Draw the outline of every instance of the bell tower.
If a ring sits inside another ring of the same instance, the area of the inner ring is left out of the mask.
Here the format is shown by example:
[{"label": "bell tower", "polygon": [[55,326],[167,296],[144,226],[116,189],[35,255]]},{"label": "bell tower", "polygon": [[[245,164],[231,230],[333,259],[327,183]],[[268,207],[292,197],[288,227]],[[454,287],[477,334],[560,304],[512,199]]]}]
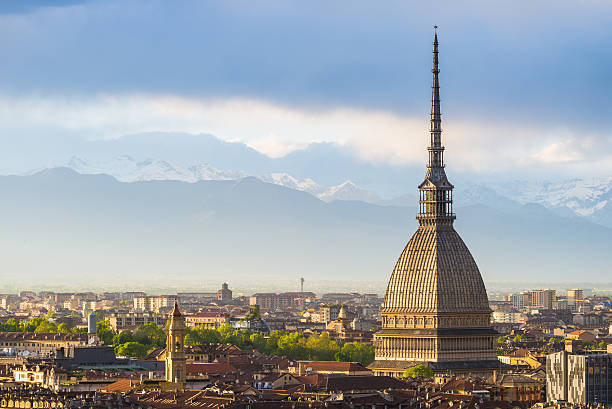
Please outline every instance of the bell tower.
[{"label": "bell tower", "polygon": [[186,378],[186,358],[184,346],[185,334],[186,332],[184,319],[178,308],[178,302],[175,300],[174,306],[169,315],[169,319],[167,323],[166,365],[166,381],[176,383],[184,383]]}]

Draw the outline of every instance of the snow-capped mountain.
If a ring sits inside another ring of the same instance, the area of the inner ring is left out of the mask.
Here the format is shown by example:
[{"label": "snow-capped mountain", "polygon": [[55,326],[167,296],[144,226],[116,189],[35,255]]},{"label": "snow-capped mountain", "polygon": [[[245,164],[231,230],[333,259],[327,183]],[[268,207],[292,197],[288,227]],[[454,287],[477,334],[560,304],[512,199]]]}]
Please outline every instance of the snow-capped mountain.
[{"label": "snow-capped mountain", "polygon": [[184,168],[173,165],[165,161],[160,160],[148,159],[140,162],[135,160],[129,156],[123,155],[113,160],[104,162],[95,162],[76,157],[72,158],[66,166],[82,174],[107,174],[112,176],[122,182],[129,182],[159,180],[174,180],[192,183],[202,180],[234,180],[249,176],[242,172],[221,171],[207,164],[203,164]]},{"label": "snow-capped mountain", "polygon": [[490,187],[500,194],[509,197],[521,203],[538,203],[550,208],[557,208],[566,207],[570,209],[576,214],[582,216],[590,216],[605,207],[612,198],[612,176],[607,178],[575,179],[558,182],[528,182],[518,181]]},{"label": "snow-capped mountain", "polygon": [[[190,166],[186,168],[174,165],[162,160],[149,159],[142,161],[138,161],[127,155],[123,155],[113,160],[102,162],[96,162],[77,157],[73,157],[66,166],[82,174],[107,174],[122,182],[131,182],[161,180],[173,180],[191,183],[206,180],[234,180],[252,176],[244,172],[228,171],[220,170],[208,164]],[[309,193],[328,203],[335,200],[352,200],[376,203],[381,200],[372,193],[359,187],[352,182],[348,181],[336,186],[326,187],[320,185],[310,178],[300,180],[286,173],[272,173],[263,175],[254,175],[259,179],[265,182],[274,184]]]},{"label": "snow-capped mountain", "polygon": [[574,179],[555,182],[542,182],[518,181],[497,183],[467,183],[457,190],[455,197],[458,205],[481,203],[502,209],[511,209],[517,206],[532,203],[538,204],[563,216],[583,217],[605,226],[612,227],[612,177]]},{"label": "snow-capped mountain", "polygon": [[[161,160],[151,159],[140,161],[124,154],[113,160],[96,162],[74,157],[68,163],[68,167],[82,174],[108,174],[123,182],[162,180],[175,180],[192,183],[204,180],[234,180],[252,176],[266,182],[309,193],[326,202],[338,200],[360,201],[382,205],[403,205],[416,203],[416,198],[411,197],[407,200],[386,200],[350,181],[333,186],[322,186],[311,178],[299,179],[287,173],[271,173],[260,175],[253,175],[245,172],[220,170],[208,164],[183,167]],[[455,196],[455,204],[459,206],[482,204],[501,210],[514,210],[524,204],[533,203],[539,204],[564,216],[579,216],[604,225],[612,227],[612,177],[605,178],[576,179],[559,182],[528,182],[520,181],[500,183],[467,183],[458,187]]]},{"label": "snow-capped mountain", "polygon": [[317,196],[322,200],[329,202],[337,200],[347,200],[360,201],[377,204],[382,200],[373,193],[359,187],[351,181],[347,181],[339,185],[328,188],[325,192],[324,192]]},{"label": "snow-capped mountain", "polygon": [[291,188],[293,189],[307,192],[318,197],[326,192],[326,188],[318,184],[310,178],[299,180],[286,173],[271,173],[259,177],[260,180],[266,182]]}]

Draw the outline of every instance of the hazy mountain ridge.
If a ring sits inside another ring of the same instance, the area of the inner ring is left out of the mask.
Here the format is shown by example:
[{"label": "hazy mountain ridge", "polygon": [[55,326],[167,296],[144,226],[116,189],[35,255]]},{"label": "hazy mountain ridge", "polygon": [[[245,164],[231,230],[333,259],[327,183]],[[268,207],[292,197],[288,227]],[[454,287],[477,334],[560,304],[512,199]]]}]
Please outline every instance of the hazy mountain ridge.
[{"label": "hazy mountain ridge", "polygon": [[[377,194],[348,179],[336,185],[323,185],[311,177],[299,178],[287,172],[275,172],[263,174],[256,174],[243,170],[221,170],[208,164],[182,166],[162,160],[149,159],[142,161],[138,161],[127,155],[122,155],[114,159],[94,161],[73,157],[67,165],[80,173],[93,174],[105,173],[125,182],[156,180],[177,180],[192,183],[202,180],[234,180],[254,175],[263,181],[307,192],[325,201],[344,200],[354,200],[383,205],[416,205],[416,196],[409,194],[390,199],[383,199]],[[607,178],[575,179],[559,182],[534,182],[530,181],[463,183],[458,184],[455,193],[455,203],[460,206],[481,203],[501,209],[515,209],[522,204],[533,203],[540,204],[563,216],[574,216],[585,217],[594,222],[612,227],[612,177]],[[333,162],[328,150],[322,156]],[[237,145],[233,147],[241,152],[243,148]]]},{"label": "hazy mountain ridge", "polygon": [[[170,180],[191,183],[210,180],[236,180],[251,176],[245,172],[220,170],[208,164],[202,164],[183,167],[175,165],[163,160],[149,159],[142,161],[137,161],[128,155],[123,155],[109,161],[91,161],[75,156],[68,162],[67,167],[83,174],[107,174],[122,182],[157,181]],[[271,173],[259,176],[255,176],[262,181],[309,193],[327,202],[338,200],[356,200],[371,203],[381,203],[382,199],[370,192],[359,187],[351,181],[347,181],[335,186],[323,187],[310,178],[300,180],[286,173]]]},{"label": "hazy mountain ridge", "polygon": [[500,194],[512,198],[521,203],[539,203],[551,209],[560,210],[566,209],[579,216],[585,217],[593,221],[612,227],[612,177],[601,177],[599,178],[578,178],[557,182],[540,182],[518,181],[513,183],[493,184],[489,186]]},{"label": "hazy mountain ridge", "polygon": [[[393,164],[368,162],[359,158],[350,148],[332,143],[314,143],[279,158],[271,158],[240,142],[228,142],[208,134],[194,134],[171,132],[151,132],[123,136],[116,139],[84,141],[71,145],[69,156],[55,152],[50,164],[36,161],[34,155],[29,162],[31,168],[42,169],[54,165],[64,166],[72,155],[85,158],[92,162],[108,162],[129,154],[137,162],[145,162],[147,158],[161,158],[169,164],[189,171],[187,175],[180,172],[170,180],[233,179],[250,175],[258,176],[264,180],[320,195],[322,191],[318,186],[329,188],[350,181],[363,191],[352,199],[372,201],[381,204],[416,204],[416,186],[422,181],[425,171],[423,164]],[[501,208],[513,207],[530,202],[541,204],[563,216],[579,216],[612,228],[612,177],[592,178],[574,178],[570,180],[553,182],[511,181],[498,177],[493,181],[487,179],[488,175],[465,174],[452,169],[452,152],[448,151],[449,177],[455,184],[455,204],[462,205],[482,203]],[[201,169],[203,176],[190,169],[193,164],[208,163],[215,167]],[[132,180],[167,179],[169,173],[165,172],[156,177],[136,178]],[[423,147],[423,163],[426,159],[426,151]],[[113,174],[109,169],[100,173]],[[221,168],[222,175],[214,174]],[[345,188],[341,197],[347,197]],[[377,198],[373,200],[367,191]],[[423,146],[428,141],[423,137]],[[335,200],[327,195],[326,200]]]},{"label": "hazy mountain ridge", "polygon": [[[323,202],[310,194],[248,177],[238,180],[201,181],[194,183],[175,181],[154,181],[122,183],[107,175],[83,175],[66,168],[57,168],[26,176],[0,176],[0,188],[7,199],[0,202],[0,255],[4,260],[5,272],[18,281],[37,282],[51,275],[62,283],[140,283],[160,279],[180,285],[198,285],[231,277],[236,280],[245,277],[262,282],[280,277],[306,276],[307,280],[352,279],[386,282],[399,254],[416,228],[416,207],[380,206],[357,201]],[[579,218],[563,218],[539,205],[529,205],[501,210],[482,205],[457,207],[457,228],[471,250],[486,280],[498,280],[511,276],[518,280],[568,280],[580,275],[581,279],[597,281],[609,274],[609,245],[612,241],[612,230]],[[45,270],[40,270],[40,260],[44,260]]]}]

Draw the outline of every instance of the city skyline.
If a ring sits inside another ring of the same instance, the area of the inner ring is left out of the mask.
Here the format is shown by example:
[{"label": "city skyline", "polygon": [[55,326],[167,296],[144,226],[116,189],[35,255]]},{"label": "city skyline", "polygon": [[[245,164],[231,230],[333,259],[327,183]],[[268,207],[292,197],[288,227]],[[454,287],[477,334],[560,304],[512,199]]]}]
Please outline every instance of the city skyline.
[{"label": "city skyline", "polygon": [[482,1],[421,3],[352,1],[295,3],[277,1],[36,0],[0,1],[0,263],[0,408],[107,409],[556,409],[609,408],[612,403],[612,132],[611,77],[612,55],[606,41],[612,34],[612,3],[554,1],[500,4]]}]

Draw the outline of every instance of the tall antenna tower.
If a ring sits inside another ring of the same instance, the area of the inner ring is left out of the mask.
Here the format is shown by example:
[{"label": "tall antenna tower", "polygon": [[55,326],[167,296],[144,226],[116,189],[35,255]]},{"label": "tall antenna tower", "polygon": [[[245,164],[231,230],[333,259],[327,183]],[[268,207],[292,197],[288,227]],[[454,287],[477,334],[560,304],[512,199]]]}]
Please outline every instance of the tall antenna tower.
[{"label": "tall antenna tower", "polygon": [[301,293],[305,292],[304,291],[304,283],[305,279],[303,278],[304,277],[300,278],[300,285]]}]

